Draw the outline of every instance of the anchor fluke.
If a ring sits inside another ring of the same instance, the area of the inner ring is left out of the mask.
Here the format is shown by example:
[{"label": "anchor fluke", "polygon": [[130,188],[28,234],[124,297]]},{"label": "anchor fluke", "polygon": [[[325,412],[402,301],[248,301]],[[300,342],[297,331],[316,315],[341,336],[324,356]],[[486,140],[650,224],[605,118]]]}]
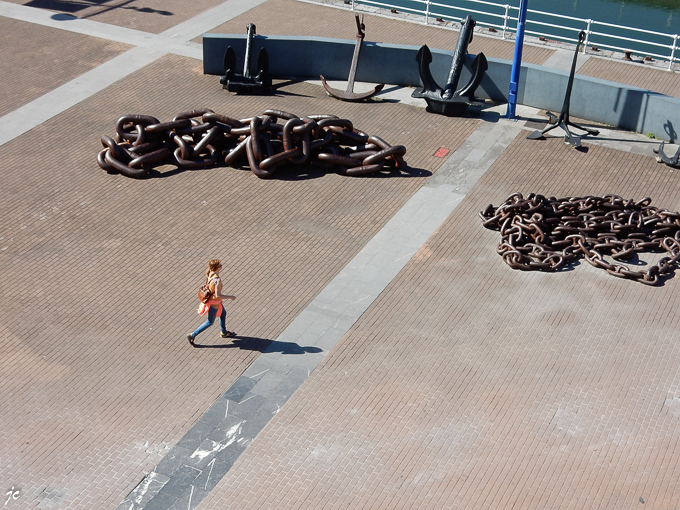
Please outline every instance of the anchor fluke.
[{"label": "anchor fluke", "polygon": [[384,84],[377,85],[373,90],[365,93],[356,93],[352,91],[342,91],[333,88],[328,85],[324,77],[320,75],[320,79],[327,94],[340,100],[355,102],[363,101],[380,92],[383,88]]}]

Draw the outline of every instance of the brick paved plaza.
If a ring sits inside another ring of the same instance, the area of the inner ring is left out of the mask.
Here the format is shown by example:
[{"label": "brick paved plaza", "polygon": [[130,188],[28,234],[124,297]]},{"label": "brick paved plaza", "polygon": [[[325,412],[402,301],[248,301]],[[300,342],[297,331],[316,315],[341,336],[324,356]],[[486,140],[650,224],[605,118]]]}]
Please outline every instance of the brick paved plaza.
[{"label": "brick paved plaza", "polygon": [[[0,275],[0,487],[6,509],[433,509],[680,509],[680,275],[674,274],[656,288],[613,277],[581,260],[567,270],[554,273],[512,271],[495,252],[500,233],[483,228],[476,213],[515,192],[562,196],[617,194],[627,198],[651,197],[655,206],[680,211],[680,173],[655,162],[651,149],[659,142],[602,127],[601,137],[585,139],[583,151],[572,150],[558,136],[535,142],[525,135],[546,119],[535,110],[519,106],[520,122],[502,120],[503,105],[459,118],[436,117],[389,84],[381,100],[363,104],[335,102],[315,82],[281,82],[274,96],[235,96],[222,90],[218,77],[202,75],[201,32],[243,33],[247,22],[256,23],[260,34],[297,34],[353,39],[353,16],[346,10],[292,0],[77,2],[0,0],[0,57],[7,67],[0,82]],[[129,113],[151,114],[165,122],[184,110],[203,107],[240,119],[274,108],[299,114],[328,113],[351,119],[358,128],[407,147],[408,168],[359,179],[311,168],[281,171],[271,180],[260,180],[245,167],[182,171],[167,166],[143,181],[105,173],[95,163],[102,133],[112,135],[119,116]],[[228,327],[239,333],[235,340],[221,339],[215,325],[190,346],[185,335],[199,325],[196,292],[210,258],[222,259],[225,291],[238,299],[227,303]],[[367,40],[453,49],[458,32],[366,15]],[[584,74],[621,80],[679,97],[678,75],[592,57],[582,65]],[[476,36],[469,51],[510,59],[511,42]],[[556,49],[527,45],[524,60],[539,64],[550,61]],[[440,147],[450,150],[447,159],[433,156]]]}]

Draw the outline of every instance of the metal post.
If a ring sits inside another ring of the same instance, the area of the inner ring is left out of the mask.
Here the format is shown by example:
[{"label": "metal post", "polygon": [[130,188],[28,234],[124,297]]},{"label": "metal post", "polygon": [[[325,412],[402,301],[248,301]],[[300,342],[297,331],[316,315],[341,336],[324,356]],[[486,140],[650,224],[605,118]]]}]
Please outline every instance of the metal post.
[{"label": "metal post", "polygon": [[510,6],[508,4],[504,5],[505,9],[504,22],[503,27],[502,38],[504,41],[506,34],[507,26],[507,22],[509,18],[509,14],[508,16]]},{"label": "metal post", "polygon": [[430,0],[426,0],[426,25],[429,25],[429,18],[430,4]]},{"label": "metal post", "polygon": [[669,67],[669,71],[674,69],[673,68],[675,56],[675,52],[677,48],[677,41],[679,36],[676,33],[673,37],[673,44],[670,58]]},{"label": "metal post", "polygon": [[586,49],[589,42],[589,36],[591,32],[590,31],[593,20],[589,19],[585,21],[587,21],[587,25],[585,33],[585,39],[583,49],[583,53],[585,54],[586,53]]},{"label": "metal post", "polygon": [[352,0],[351,5],[351,10],[354,11],[355,9],[355,0]]},{"label": "metal post", "polygon": [[528,0],[520,0],[514,54],[509,88],[508,101],[508,107],[505,117],[511,119],[515,119],[515,110],[517,98],[518,84],[520,75],[524,33],[528,4]]}]

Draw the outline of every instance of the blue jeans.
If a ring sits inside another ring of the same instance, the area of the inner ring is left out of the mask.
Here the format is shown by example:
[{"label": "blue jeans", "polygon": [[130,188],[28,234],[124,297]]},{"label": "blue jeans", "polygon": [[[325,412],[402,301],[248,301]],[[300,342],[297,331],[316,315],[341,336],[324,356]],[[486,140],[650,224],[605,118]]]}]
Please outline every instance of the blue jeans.
[{"label": "blue jeans", "polygon": [[[208,313],[208,317],[207,321],[194,331],[192,335],[195,337],[202,332],[211,326],[212,326],[215,320],[218,308],[210,306]],[[226,310],[224,306],[222,306],[222,312],[220,316],[220,328],[222,333],[225,334],[227,333],[226,324]]]}]

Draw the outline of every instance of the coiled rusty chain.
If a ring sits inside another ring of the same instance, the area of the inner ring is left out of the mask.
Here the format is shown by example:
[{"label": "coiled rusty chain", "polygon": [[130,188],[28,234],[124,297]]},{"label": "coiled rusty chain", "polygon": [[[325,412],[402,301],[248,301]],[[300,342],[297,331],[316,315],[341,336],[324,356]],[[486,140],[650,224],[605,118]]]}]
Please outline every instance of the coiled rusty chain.
[{"label": "coiled rusty chain", "polygon": [[125,115],[117,121],[115,137],[101,136],[101,142],[104,149],[98,153],[97,161],[100,167],[110,173],[120,173],[128,177],[141,178],[148,175],[152,167],[170,164],[186,169],[206,168],[217,165],[221,159],[229,166],[239,166],[247,162],[254,174],[262,179],[272,177],[279,166],[287,164],[299,165],[314,164],[327,168],[337,168],[340,173],[351,176],[364,176],[387,168],[404,168],[405,147],[401,145],[392,146],[377,136],[371,136],[355,128],[350,120],[331,115],[310,115],[301,118],[291,113],[270,109],[260,115],[239,120],[216,113],[208,108],[180,113],[169,122],[162,123],[154,117],[143,115]]},{"label": "coiled rusty chain", "polygon": [[[496,251],[512,269],[554,271],[575,260],[582,254],[591,265],[605,269],[611,275],[634,280],[647,285],[658,285],[659,276],[670,273],[680,260],[680,213],[651,206],[651,199],[647,197],[639,201],[627,200],[615,195],[574,197],[557,199],[531,193],[526,199],[519,193],[514,193],[507,198],[504,203],[497,207],[490,205],[479,214],[484,226],[491,229],[499,229],[502,237]],[[608,255],[616,261],[630,259],[636,252],[665,250],[669,255],[645,271],[634,271],[622,264],[608,262],[603,255]]]}]

